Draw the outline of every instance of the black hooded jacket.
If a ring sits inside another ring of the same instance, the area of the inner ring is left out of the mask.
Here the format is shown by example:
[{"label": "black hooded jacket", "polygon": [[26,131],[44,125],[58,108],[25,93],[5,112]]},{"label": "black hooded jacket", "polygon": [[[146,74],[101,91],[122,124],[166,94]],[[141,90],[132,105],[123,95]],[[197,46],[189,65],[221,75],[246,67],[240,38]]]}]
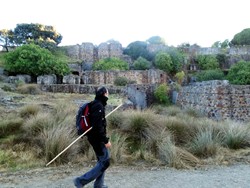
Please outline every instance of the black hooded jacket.
[{"label": "black hooded jacket", "polygon": [[87,133],[88,140],[92,146],[94,150],[97,155],[103,155],[102,150],[103,145],[108,143],[109,142],[109,138],[106,135],[106,128],[105,109],[106,103],[108,99],[107,97],[103,96],[99,97],[96,97],[94,101],[91,102],[90,107],[90,121],[92,128],[92,130]]}]

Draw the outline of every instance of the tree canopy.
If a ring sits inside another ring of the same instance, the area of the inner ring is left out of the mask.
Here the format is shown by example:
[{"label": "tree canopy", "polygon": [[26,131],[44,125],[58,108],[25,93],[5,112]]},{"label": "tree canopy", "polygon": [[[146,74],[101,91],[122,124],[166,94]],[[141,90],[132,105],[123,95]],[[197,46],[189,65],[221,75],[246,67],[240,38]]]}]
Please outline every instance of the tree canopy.
[{"label": "tree canopy", "polygon": [[147,46],[148,44],[146,42],[140,41],[136,41],[131,43],[130,43],[124,51],[124,54],[128,55],[134,60],[135,60],[140,57],[142,57],[148,60],[149,61],[151,61],[153,59],[153,55],[148,51]]},{"label": "tree canopy", "polygon": [[23,23],[25,24],[17,24],[15,29],[13,30],[14,31],[5,29],[0,31],[0,44],[8,51],[7,47],[12,46],[20,46],[25,44],[29,44],[33,43],[47,49],[52,50],[59,44],[60,44],[62,39],[62,35],[56,31],[54,27],[40,24],[32,24],[34,23],[29,24]]},{"label": "tree canopy", "polygon": [[14,32],[11,30],[6,29],[2,29],[1,31],[0,29],[0,46],[1,46],[6,49],[7,53],[9,51],[9,47],[13,46],[14,44]]},{"label": "tree canopy", "polygon": [[63,62],[56,59],[54,55],[48,50],[34,44],[26,44],[15,49],[15,50],[10,52],[5,55],[5,62],[4,66],[7,71],[11,74],[28,74],[32,76],[37,76],[47,74],[54,74],[59,75],[61,76],[69,73],[69,68],[66,62]]},{"label": "tree canopy", "polygon": [[237,33],[231,41],[231,43],[230,41],[231,46],[240,45],[250,45],[250,28],[248,28],[243,30],[239,33]]},{"label": "tree canopy", "polygon": [[159,36],[154,36],[150,37],[147,41],[149,44],[161,44],[165,45],[165,39]]}]

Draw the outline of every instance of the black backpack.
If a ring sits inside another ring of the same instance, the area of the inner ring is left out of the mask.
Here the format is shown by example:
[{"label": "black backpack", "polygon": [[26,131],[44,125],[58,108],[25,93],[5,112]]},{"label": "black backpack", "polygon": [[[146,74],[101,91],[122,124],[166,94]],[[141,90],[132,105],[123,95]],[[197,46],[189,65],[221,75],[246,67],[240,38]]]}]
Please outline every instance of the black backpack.
[{"label": "black backpack", "polygon": [[81,135],[90,128],[91,128],[90,117],[90,103],[88,102],[80,106],[78,112],[76,116],[76,127],[78,135]]}]

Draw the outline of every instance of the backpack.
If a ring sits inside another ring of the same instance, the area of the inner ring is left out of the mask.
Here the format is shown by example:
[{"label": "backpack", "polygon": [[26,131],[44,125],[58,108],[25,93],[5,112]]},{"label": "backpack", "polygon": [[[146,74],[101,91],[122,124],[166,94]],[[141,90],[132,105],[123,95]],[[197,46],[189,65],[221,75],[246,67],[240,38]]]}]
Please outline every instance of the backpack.
[{"label": "backpack", "polygon": [[76,116],[76,124],[77,134],[80,135],[81,135],[87,130],[91,127],[90,120],[90,103],[84,103],[84,104],[80,106]]}]

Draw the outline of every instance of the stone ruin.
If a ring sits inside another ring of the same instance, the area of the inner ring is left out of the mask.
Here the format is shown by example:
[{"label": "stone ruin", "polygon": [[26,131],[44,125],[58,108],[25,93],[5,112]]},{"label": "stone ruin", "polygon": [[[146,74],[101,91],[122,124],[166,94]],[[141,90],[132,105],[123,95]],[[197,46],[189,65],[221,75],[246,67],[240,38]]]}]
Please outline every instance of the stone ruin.
[{"label": "stone ruin", "polygon": [[231,119],[241,121],[250,121],[250,85],[230,85],[227,80],[220,81],[215,79],[214,81],[210,81],[198,82],[188,86],[184,86],[179,93],[177,101],[177,105],[181,106],[184,110],[190,108],[195,109],[199,111],[206,116],[215,120],[220,120]]},{"label": "stone ruin", "polygon": [[83,43],[80,45],[76,45],[68,46],[66,47],[68,56],[81,64],[81,71],[90,70],[92,69],[93,64],[101,59],[114,57],[127,60],[127,57],[123,55],[123,49],[121,44],[117,42],[113,42],[109,43],[102,43],[98,46],[95,46],[91,43]]}]

